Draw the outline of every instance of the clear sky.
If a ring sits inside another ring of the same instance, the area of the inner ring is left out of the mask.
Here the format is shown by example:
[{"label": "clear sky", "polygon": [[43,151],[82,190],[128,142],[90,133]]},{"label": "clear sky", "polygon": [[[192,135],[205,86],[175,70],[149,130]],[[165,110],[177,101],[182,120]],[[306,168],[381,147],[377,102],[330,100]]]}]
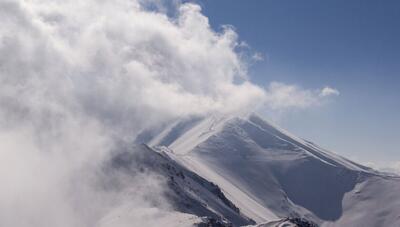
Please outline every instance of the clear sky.
[{"label": "clear sky", "polygon": [[279,121],[280,125],[297,135],[315,142],[326,148],[360,162],[372,162],[380,166],[391,165],[400,159],[400,11],[400,1],[392,0],[379,1],[365,0],[309,0],[305,1],[291,0],[240,1],[236,0],[207,0],[198,2],[215,30],[221,29],[221,25],[229,24],[235,27],[240,39],[244,41],[264,56],[264,60],[253,65],[250,69],[251,80],[261,86],[265,86],[273,80],[312,89],[328,85],[340,91],[340,95],[331,102],[322,106],[286,113]]}]

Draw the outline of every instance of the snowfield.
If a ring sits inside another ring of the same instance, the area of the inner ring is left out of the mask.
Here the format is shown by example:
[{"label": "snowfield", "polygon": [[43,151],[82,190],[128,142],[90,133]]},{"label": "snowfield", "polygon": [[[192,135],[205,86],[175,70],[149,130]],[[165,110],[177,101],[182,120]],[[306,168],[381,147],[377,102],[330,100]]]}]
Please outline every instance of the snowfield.
[{"label": "snowfield", "polygon": [[[174,206],[174,212],[181,212],[200,217],[203,224],[212,222],[214,226],[285,226],[334,226],[371,227],[400,226],[400,178],[393,175],[381,173],[353,162],[321,148],[314,144],[296,137],[253,114],[248,116],[238,117],[214,116],[207,118],[195,118],[173,123],[143,140],[142,155],[147,161],[139,161],[149,168],[156,169],[168,179],[170,191],[169,197]],[[119,166],[129,169],[130,163],[119,160]],[[305,220],[300,222],[296,224],[296,220]],[[190,216],[190,220],[197,220]]]}]

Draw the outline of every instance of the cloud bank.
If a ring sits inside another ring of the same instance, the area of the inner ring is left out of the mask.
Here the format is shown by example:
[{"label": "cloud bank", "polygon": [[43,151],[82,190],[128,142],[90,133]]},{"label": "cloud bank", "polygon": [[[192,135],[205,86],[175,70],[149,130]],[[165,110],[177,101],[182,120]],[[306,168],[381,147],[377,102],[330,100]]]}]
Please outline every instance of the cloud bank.
[{"label": "cloud bank", "polygon": [[[112,155],[112,151],[120,141],[131,142],[140,131],[161,123],[186,116],[216,113],[231,113],[255,108],[266,103],[275,108],[285,108],[289,106],[306,107],[315,103],[321,97],[336,94],[333,90],[323,90],[320,96],[293,86],[274,83],[265,90],[247,80],[246,65],[237,49],[240,45],[237,35],[231,27],[226,27],[220,32],[214,32],[197,4],[178,4],[176,17],[169,17],[161,10],[147,11],[145,1],[125,0],[108,1],[0,0],[0,99],[0,199],[0,226],[36,226],[45,227],[96,226],[101,219],[117,209],[119,199],[112,193],[103,191],[96,187],[102,163]],[[149,204],[142,199],[141,193],[135,193],[136,197],[128,193],[136,208],[148,208]],[[162,196],[162,181],[152,185],[155,196]],[[135,179],[129,179],[129,188],[136,188]]]},{"label": "cloud bank", "polygon": [[[129,143],[141,130],[175,118],[219,112],[226,113],[253,106],[263,98],[262,89],[246,80],[246,68],[235,49],[237,45],[237,34],[227,26],[220,34],[210,29],[207,18],[201,14],[199,6],[192,4],[179,5],[177,17],[169,18],[164,13],[145,10],[140,2],[124,0],[112,1],[12,1],[2,0],[0,4],[2,26],[0,30],[0,179],[2,186],[0,190],[0,226],[95,226],[109,214],[120,210],[120,201],[129,201],[135,209],[151,209],[151,203],[144,199],[147,190],[137,186],[149,184],[149,180],[157,177],[145,176],[145,180],[129,179],[126,189],[137,188],[135,193],[123,193],[125,198],[120,198],[121,191],[105,191],[98,188],[97,183],[101,177],[100,169],[120,141]],[[153,188],[152,196],[162,198],[163,182],[153,181],[149,187]]]},{"label": "cloud bank", "polygon": [[322,104],[325,99],[330,96],[337,96],[340,94],[339,91],[330,87],[325,87],[321,89],[314,90],[304,89],[296,85],[290,85],[278,82],[272,82],[266,89],[265,99],[264,102],[267,107],[273,110],[285,110],[294,108],[298,108],[302,109],[314,106],[318,106]]}]

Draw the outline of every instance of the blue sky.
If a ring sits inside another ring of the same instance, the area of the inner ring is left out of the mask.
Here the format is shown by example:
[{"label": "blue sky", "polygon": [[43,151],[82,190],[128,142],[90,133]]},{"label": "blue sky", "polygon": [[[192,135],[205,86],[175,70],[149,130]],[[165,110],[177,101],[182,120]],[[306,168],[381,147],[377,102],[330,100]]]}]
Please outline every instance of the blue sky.
[{"label": "blue sky", "polygon": [[235,27],[240,39],[250,45],[253,50],[261,53],[265,60],[254,64],[249,71],[251,80],[261,86],[266,86],[272,81],[278,81],[289,84],[294,84],[309,89],[316,89],[328,85],[339,90],[341,95],[322,106],[288,112],[279,118],[279,123],[288,130],[304,138],[309,139],[329,149],[353,159],[364,162],[372,162],[380,166],[391,165],[392,162],[400,160],[400,119],[400,2],[393,0],[380,1],[362,0],[333,0],[323,1],[317,0],[299,1],[293,0],[243,1],[221,0],[197,1],[203,7],[203,13],[208,17],[213,28],[217,30],[221,29],[221,25],[229,24]]}]

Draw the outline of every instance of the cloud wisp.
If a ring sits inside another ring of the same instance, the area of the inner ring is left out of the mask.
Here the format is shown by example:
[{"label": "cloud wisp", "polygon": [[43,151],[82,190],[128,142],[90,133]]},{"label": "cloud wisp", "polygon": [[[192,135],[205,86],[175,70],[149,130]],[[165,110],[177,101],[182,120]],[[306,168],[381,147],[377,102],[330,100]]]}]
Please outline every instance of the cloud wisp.
[{"label": "cloud wisp", "polygon": [[340,95],[340,92],[337,90],[328,86],[325,87],[321,90],[319,95],[323,97],[332,96],[336,96]]},{"label": "cloud wisp", "polygon": [[289,85],[284,83],[276,82],[272,82],[266,89],[265,104],[269,109],[278,111],[296,108],[302,109],[321,105],[326,98],[332,96],[337,96],[340,94],[339,91],[330,87],[325,87],[321,89],[314,90],[304,89],[296,85]]}]

